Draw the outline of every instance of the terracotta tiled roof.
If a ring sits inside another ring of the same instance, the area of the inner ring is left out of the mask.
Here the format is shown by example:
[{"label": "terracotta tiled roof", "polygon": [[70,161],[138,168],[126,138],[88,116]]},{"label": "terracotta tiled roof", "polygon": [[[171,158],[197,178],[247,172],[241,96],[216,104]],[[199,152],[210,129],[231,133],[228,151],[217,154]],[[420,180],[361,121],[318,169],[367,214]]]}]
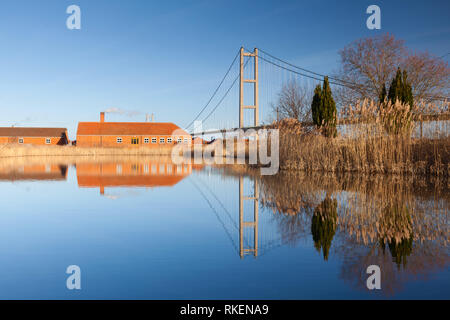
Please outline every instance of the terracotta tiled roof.
[{"label": "terracotta tiled roof", "polygon": [[171,135],[175,130],[179,130],[181,135],[189,135],[188,133],[176,125],[172,123],[141,122],[79,122],[78,126],[77,135]]},{"label": "terracotta tiled roof", "polygon": [[66,135],[67,129],[65,128],[39,128],[27,127],[29,128],[23,127],[0,127],[0,136],[3,137],[62,137]]}]

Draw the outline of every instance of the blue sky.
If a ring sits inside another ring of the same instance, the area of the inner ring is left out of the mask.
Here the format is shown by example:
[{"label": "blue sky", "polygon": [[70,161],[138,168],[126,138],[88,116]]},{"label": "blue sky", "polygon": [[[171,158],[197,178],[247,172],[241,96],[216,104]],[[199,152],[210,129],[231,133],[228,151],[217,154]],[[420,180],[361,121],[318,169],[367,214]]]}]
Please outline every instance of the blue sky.
[{"label": "blue sky", "polygon": [[[57,0],[25,1],[2,1],[0,16],[0,38],[2,42],[0,53],[0,126],[61,126],[69,128],[70,136],[75,137],[77,121],[97,121],[99,112],[112,107],[142,113],[134,116],[108,114],[107,119],[111,121],[144,121],[146,113],[155,113],[155,121],[170,121],[185,126],[208,100],[241,45],[249,48],[258,47],[298,65],[322,73],[330,73],[338,68],[338,50],[358,38],[389,32],[406,41],[407,46],[415,50],[427,50],[431,53],[440,56],[450,52],[450,1],[242,1],[193,1]],[[366,25],[366,8],[373,3],[381,6],[382,30],[367,30]],[[73,3],[81,7],[82,30],[67,30],[66,25],[66,8]],[[229,118],[237,118],[237,108],[229,111]]]}]

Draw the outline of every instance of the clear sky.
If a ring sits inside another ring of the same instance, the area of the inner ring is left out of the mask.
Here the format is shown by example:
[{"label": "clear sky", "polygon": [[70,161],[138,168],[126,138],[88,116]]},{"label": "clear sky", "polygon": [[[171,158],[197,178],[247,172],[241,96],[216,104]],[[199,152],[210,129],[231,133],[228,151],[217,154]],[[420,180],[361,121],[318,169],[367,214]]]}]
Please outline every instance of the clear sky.
[{"label": "clear sky", "polygon": [[[337,69],[338,50],[357,38],[389,32],[406,41],[408,47],[441,56],[450,52],[450,1],[364,1],[262,1],[228,0],[224,1],[76,0],[2,1],[0,9],[0,38],[2,42],[0,53],[0,126],[63,126],[69,129],[70,137],[75,137],[77,121],[97,121],[99,112],[108,108],[117,108],[136,112],[131,115],[106,115],[110,121],[145,121],[145,113],[155,113],[155,121],[170,121],[185,126],[208,100],[241,45],[249,48],[258,47],[303,67],[322,73],[329,73]],[[66,8],[73,3],[81,7],[81,30],[67,30],[66,25]],[[368,30],[366,26],[366,9],[371,3],[381,7],[381,30]],[[230,117],[237,118],[237,109],[230,111]]]}]

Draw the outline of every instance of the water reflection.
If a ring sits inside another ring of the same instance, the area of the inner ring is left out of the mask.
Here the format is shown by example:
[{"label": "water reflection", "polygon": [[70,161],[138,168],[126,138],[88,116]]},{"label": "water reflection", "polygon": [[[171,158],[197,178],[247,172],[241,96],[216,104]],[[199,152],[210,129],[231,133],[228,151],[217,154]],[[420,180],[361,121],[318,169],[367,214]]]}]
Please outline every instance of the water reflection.
[{"label": "water reflection", "polygon": [[[447,271],[450,263],[448,245],[450,232],[448,220],[449,204],[449,194],[447,179],[420,179],[378,176],[373,177],[337,176],[290,174],[282,174],[277,177],[261,177],[264,193],[261,200],[264,207],[272,210],[277,220],[282,224],[294,225],[293,221],[299,220],[303,223],[310,223],[312,240],[317,251],[321,251],[325,262],[332,254],[342,262],[340,277],[360,289],[365,290],[366,268],[373,263],[381,267],[385,293],[392,294],[401,288],[406,281],[413,279],[423,279],[438,271]],[[307,228],[301,226],[296,230],[297,237],[291,235],[291,238],[307,237]],[[295,216],[302,216],[301,220]]]},{"label": "water reflection", "polygon": [[[204,228],[195,235],[202,244],[219,242],[223,235],[207,233],[211,225],[206,224],[208,214],[213,213],[230,242],[228,246],[223,245],[217,253],[217,263],[224,263],[222,256],[239,261],[238,270],[244,272],[247,260],[252,260],[261,265],[270,265],[274,259],[282,259],[287,255],[298,268],[307,268],[303,261],[295,259],[299,250],[310,249],[315,268],[337,264],[339,279],[346,286],[366,292],[367,266],[374,264],[379,265],[382,271],[383,294],[396,294],[408,283],[427,278],[432,274],[447,273],[450,262],[448,246],[450,232],[448,218],[450,199],[449,184],[446,178],[433,179],[402,177],[281,173],[275,176],[259,176],[257,171],[235,167],[211,167],[189,164],[176,165],[166,158],[88,158],[4,161],[0,161],[0,180],[5,183],[18,180],[38,181],[49,180],[74,182],[77,188],[98,188],[101,196],[105,195],[107,188],[156,188],[167,191],[180,185],[192,183],[193,188],[188,188],[188,202],[198,199],[208,206],[198,223],[205,223]],[[171,223],[188,212],[185,203],[178,203],[176,198],[171,205],[175,207],[178,215]],[[166,219],[165,215],[152,215],[147,219]],[[233,259],[227,255],[232,247],[237,251]],[[191,257],[192,261],[205,258],[199,253]],[[145,193],[142,198],[146,201],[151,197]],[[67,178],[73,168],[73,179]],[[73,194],[73,198],[78,201],[81,196]],[[302,271],[295,269],[296,277]],[[284,277],[294,277],[291,272]],[[145,234],[149,239],[153,234]]]},{"label": "water reflection", "polygon": [[175,165],[169,159],[157,158],[158,159],[144,160],[139,161],[135,159],[124,161],[107,161],[109,160],[94,163],[88,162],[76,163],[76,170],[78,186],[82,188],[99,188],[101,196],[105,194],[105,188],[118,187],[172,187],[191,174],[193,169],[200,170],[203,166],[188,164]]},{"label": "water reflection", "polygon": [[324,260],[328,260],[329,251],[331,246],[331,243],[335,234],[337,225],[337,199],[331,199],[327,197],[316,208],[313,215],[311,225],[311,233],[314,241],[314,245],[319,253],[322,249]]},{"label": "water reflection", "polygon": [[62,181],[66,180],[67,176],[67,165],[51,164],[33,164],[29,165],[23,164],[24,165],[6,166],[0,166],[0,181],[34,181],[32,180],[41,181],[49,180],[52,181]]}]

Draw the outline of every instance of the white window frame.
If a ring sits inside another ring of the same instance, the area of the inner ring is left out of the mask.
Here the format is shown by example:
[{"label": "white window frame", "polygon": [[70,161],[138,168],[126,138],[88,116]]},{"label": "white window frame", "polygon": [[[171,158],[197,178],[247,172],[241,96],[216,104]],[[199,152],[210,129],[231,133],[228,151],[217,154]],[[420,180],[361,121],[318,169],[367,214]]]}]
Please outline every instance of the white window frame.
[{"label": "white window frame", "polygon": [[159,143],[161,144],[165,144],[165,138],[159,138]]},{"label": "white window frame", "polygon": [[122,137],[117,137],[116,139],[116,143],[121,144],[123,141]]},{"label": "white window frame", "polygon": [[152,144],[156,144],[157,142],[157,138],[152,138],[151,141]]},{"label": "white window frame", "polygon": [[18,143],[20,144],[24,144],[24,138],[18,138]]},{"label": "white window frame", "polygon": [[172,143],[172,138],[167,138],[167,143]]},{"label": "white window frame", "polygon": [[45,141],[46,144],[51,144],[51,138],[46,138]]},{"label": "white window frame", "polygon": [[177,143],[182,143],[183,141],[184,140],[180,137],[177,138]]},{"label": "white window frame", "polygon": [[148,138],[144,138],[144,144],[148,144],[150,141],[151,140],[147,137]]}]

